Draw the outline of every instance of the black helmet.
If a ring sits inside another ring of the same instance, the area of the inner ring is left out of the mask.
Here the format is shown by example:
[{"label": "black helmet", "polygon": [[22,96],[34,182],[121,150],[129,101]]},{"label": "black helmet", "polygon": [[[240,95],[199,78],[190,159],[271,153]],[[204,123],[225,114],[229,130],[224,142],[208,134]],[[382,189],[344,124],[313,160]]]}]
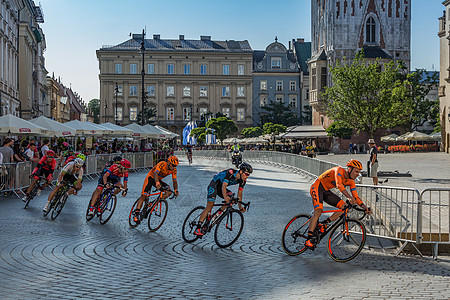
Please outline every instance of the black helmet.
[{"label": "black helmet", "polygon": [[241,170],[245,172],[252,173],[253,171],[253,169],[251,165],[245,162],[242,162],[239,166],[239,170]]},{"label": "black helmet", "polygon": [[119,155],[118,155],[114,157],[113,156],[113,161],[116,162],[120,162],[122,159],[123,158]]}]

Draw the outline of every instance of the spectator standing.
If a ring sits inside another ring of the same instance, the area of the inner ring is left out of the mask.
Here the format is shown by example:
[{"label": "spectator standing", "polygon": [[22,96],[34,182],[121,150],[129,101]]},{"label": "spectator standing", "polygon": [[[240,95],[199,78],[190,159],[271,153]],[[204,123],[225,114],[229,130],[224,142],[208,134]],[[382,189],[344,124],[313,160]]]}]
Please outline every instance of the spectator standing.
[{"label": "spectator standing", "polygon": [[1,147],[0,148],[0,152],[3,156],[3,163],[5,164],[12,163],[13,161],[14,152],[12,148],[13,144],[14,144],[14,140],[10,138],[5,138],[3,142],[3,146]]},{"label": "spectator standing", "polygon": [[48,141],[47,139],[43,141],[43,146],[41,148],[42,157],[46,155],[46,152],[50,150],[49,145],[49,139]]},{"label": "spectator standing", "polygon": [[353,154],[353,143],[350,143],[349,146],[349,154]]},{"label": "spectator standing", "polygon": [[30,161],[35,162],[39,162],[39,157],[40,156],[36,155],[35,149],[36,151],[36,144],[30,142],[29,147],[25,152],[25,153],[28,157]]},{"label": "spectator standing", "polygon": [[377,175],[378,169],[378,158],[377,160],[378,154],[378,150],[375,143],[374,139],[368,139],[368,144],[370,148],[370,155],[368,164],[370,165],[370,170],[369,175],[373,180],[373,185],[378,185],[378,179]]}]

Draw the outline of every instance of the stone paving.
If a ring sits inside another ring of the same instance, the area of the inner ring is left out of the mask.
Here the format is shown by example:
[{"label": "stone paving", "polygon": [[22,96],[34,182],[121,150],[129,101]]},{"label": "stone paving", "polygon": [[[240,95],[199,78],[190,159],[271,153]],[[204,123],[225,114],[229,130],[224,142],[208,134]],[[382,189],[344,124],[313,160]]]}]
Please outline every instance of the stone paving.
[{"label": "stone paving", "polygon": [[23,202],[15,198],[0,197],[0,299],[41,299],[45,297],[56,299],[122,299],[132,297],[139,299],[395,299],[449,299],[450,258],[442,257],[437,261],[427,258],[405,255],[393,258],[393,249],[365,249],[353,261],[342,264],[329,259],[324,242],[315,251],[292,257],[282,251],[280,239],[283,228],[290,218],[300,212],[311,212],[312,206],[309,197],[310,179],[271,166],[254,164],[255,171],[249,179],[244,192],[244,200],[251,201],[250,210],[244,214],[245,220],[244,230],[238,241],[230,248],[221,249],[215,246],[213,233],[190,245],[181,239],[181,224],[192,207],[206,204],[206,188],[214,173],[232,166],[227,161],[195,159],[190,167],[183,158],[179,167],[180,198],[169,201],[168,218],[157,233],[149,233],[145,223],[131,230],[128,225],[129,209],[139,194],[146,173],[133,173],[130,177],[130,191],[126,198],[119,197],[115,213],[107,225],[100,225],[97,218],[87,223],[84,217],[88,201],[95,186],[95,181],[86,181],[79,195],[70,197],[60,216],[55,221],[42,217],[42,210],[48,191],[32,201],[29,208],[23,210]]}]

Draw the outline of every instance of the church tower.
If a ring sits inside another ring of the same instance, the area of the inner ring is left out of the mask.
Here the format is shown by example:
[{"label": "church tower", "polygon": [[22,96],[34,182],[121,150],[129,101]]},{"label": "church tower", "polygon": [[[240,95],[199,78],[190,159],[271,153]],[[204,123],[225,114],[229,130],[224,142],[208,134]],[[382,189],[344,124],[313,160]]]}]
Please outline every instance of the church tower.
[{"label": "church tower", "polygon": [[403,60],[409,72],[410,66],[411,13],[411,0],[311,0],[311,58],[309,62],[310,80],[310,104],[313,110],[313,125],[321,125],[327,127],[334,121],[327,118],[324,104],[319,95],[324,91],[324,87],[331,84],[328,71],[330,66],[334,65],[338,61],[344,58],[351,61],[362,48],[367,59],[396,60]]}]

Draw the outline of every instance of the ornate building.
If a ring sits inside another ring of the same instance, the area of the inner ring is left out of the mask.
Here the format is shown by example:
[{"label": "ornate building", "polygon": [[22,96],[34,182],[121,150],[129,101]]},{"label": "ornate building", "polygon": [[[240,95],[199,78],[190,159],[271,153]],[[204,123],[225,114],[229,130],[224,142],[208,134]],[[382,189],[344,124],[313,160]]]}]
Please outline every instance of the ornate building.
[{"label": "ornate building", "polygon": [[181,135],[183,127],[191,120],[199,120],[210,114],[220,112],[234,120],[240,129],[252,125],[252,49],[247,41],[213,41],[210,36],[201,36],[199,40],[186,40],[182,34],[175,40],[161,39],[159,35],[154,35],[152,39],[145,39],[144,69],[141,50],[142,34],[133,34],[131,39],[120,44],[112,46],[105,46],[97,51],[100,73],[100,121],[119,122],[122,126],[137,121],[142,109],[142,68],[145,72],[144,87],[147,99],[146,107],[154,108],[157,113],[155,122]]},{"label": "ornate building", "polygon": [[438,93],[440,104],[440,119],[441,125],[442,147],[445,152],[450,153],[450,26],[450,22],[448,22],[450,14],[450,0],[447,0],[442,2],[445,7],[443,16],[439,18],[439,28],[438,35],[440,39],[440,73]]}]

